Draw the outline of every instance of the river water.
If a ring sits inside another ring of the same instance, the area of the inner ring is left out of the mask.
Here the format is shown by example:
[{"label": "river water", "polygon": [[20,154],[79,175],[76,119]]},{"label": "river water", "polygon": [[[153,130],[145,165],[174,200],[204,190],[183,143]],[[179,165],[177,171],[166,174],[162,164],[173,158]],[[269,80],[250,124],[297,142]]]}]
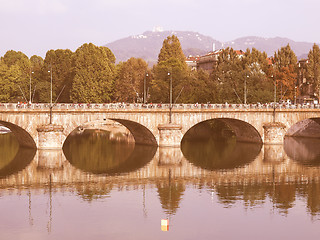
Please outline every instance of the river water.
[{"label": "river water", "polygon": [[205,141],[183,141],[181,148],[159,148],[151,146],[136,145],[131,142],[110,140],[110,132],[91,130],[68,138],[62,150],[33,150],[20,148],[12,133],[0,134],[0,239],[8,240],[29,239],[36,240],[61,239],[192,239],[320,239],[320,140],[288,138],[283,145],[266,145],[237,143],[234,138],[222,138],[217,141],[212,139]]}]

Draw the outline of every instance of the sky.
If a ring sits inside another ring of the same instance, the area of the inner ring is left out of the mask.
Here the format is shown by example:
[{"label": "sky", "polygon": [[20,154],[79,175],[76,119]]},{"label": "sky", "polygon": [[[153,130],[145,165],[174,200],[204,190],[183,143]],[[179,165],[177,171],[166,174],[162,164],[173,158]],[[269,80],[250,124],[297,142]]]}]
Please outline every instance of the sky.
[{"label": "sky", "polygon": [[44,58],[47,51],[53,49],[69,49],[74,51],[83,44],[91,42],[99,46],[133,35],[139,35],[146,31],[152,30],[155,26],[161,26],[164,30],[185,31],[194,31],[214,38],[219,41],[228,41],[247,36],[256,36],[269,38],[278,36],[289,38],[295,41],[302,41],[320,43],[320,16],[319,12],[320,6],[320,0],[201,0],[0,0],[0,56],[2,56],[9,50],[21,51],[29,57],[35,54]]}]

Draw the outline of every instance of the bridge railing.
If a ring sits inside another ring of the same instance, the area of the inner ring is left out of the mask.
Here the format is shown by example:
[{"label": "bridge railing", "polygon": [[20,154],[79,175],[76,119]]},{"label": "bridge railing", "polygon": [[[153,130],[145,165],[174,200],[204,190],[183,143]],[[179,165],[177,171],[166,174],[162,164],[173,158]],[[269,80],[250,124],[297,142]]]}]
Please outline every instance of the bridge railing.
[{"label": "bridge railing", "polygon": [[[277,103],[274,105],[273,103],[259,104],[261,103],[251,104],[213,104],[209,103],[205,104],[172,104],[173,109],[212,109],[275,109],[320,109],[320,104],[281,104]],[[53,105],[53,109],[69,110],[92,109],[169,109],[170,105],[169,104],[155,103],[142,104],[140,103],[101,103],[97,104],[71,103],[59,103]],[[0,103],[0,109],[28,109],[32,110],[41,109],[49,109],[51,104],[45,103],[34,103],[30,104],[26,103]]]}]

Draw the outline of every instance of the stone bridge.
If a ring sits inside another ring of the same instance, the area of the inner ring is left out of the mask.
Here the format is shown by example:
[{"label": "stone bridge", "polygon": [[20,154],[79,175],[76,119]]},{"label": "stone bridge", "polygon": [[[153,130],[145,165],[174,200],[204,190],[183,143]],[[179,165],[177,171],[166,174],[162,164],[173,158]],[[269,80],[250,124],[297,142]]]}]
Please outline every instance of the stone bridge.
[{"label": "stone bridge", "polygon": [[233,131],[238,141],[247,142],[255,142],[269,144],[282,144],[285,135],[292,136],[299,136],[320,137],[320,132],[318,122],[320,119],[320,109],[310,108],[303,109],[291,108],[247,108],[243,107],[233,108],[189,108],[180,104],[180,108],[160,108],[136,108],[132,107],[122,108],[115,108],[103,107],[96,105],[99,107],[84,108],[78,107],[76,108],[56,106],[54,108],[44,107],[19,108],[15,107],[0,107],[0,124],[10,129],[16,136],[21,146],[43,149],[58,148],[62,148],[64,142],[70,133],[76,129],[82,129],[92,125],[96,126],[103,125],[108,119],[113,120],[123,125],[130,130],[137,144],[148,144],[160,146],[179,146],[183,137],[190,129],[194,129],[202,123],[213,119],[217,119],[228,125]]}]

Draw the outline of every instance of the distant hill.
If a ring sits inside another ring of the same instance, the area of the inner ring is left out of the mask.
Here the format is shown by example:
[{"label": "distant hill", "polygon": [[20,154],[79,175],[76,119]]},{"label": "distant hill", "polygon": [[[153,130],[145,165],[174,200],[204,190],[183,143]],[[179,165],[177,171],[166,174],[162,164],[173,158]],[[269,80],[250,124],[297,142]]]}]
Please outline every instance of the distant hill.
[{"label": "distant hill", "polygon": [[308,53],[312,47],[314,43],[302,42],[296,42],[290,39],[286,38],[274,37],[276,38],[265,38],[253,36],[248,36],[250,37],[245,37],[239,38],[229,42],[226,42],[222,45],[225,47],[231,47],[234,49],[238,49],[245,50],[248,48],[253,48],[253,47],[261,51],[265,51],[266,52],[268,56],[273,56],[276,51],[282,47],[287,45],[289,43],[291,48],[299,59],[302,58],[306,57]]},{"label": "distant hill", "polygon": [[313,43],[303,42],[296,42],[290,39],[277,37],[273,38],[264,38],[252,36],[239,38],[229,42],[221,42],[209,36],[206,36],[196,32],[186,31],[147,31],[142,34],[128,37],[109,43],[105,45],[114,53],[118,62],[127,60],[131,57],[142,58],[151,65],[157,62],[158,56],[164,40],[169,36],[175,35],[179,38],[183,50],[186,56],[193,55],[203,55],[213,50],[213,48],[218,49],[229,47],[238,50],[242,50],[244,51],[248,48],[255,48],[261,51],[265,51],[270,57],[276,51],[289,43],[291,47],[299,59],[305,57],[312,47]]},{"label": "distant hill", "polygon": [[168,36],[175,35],[179,38],[183,50],[186,55],[201,55],[213,50],[213,44],[214,42],[217,48],[222,47],[222,43],[213,39],[213,38],[194,32],[182,31],[167,31],[157,32],[147,31],[145,33],[121,39],[105,45],[114,53],[117,59],[117,62],[121,61],[125,61],[131,57],[142,58],[149,63],[153,63],[157,62],[159,52],[162,46],[163,42]]}]

